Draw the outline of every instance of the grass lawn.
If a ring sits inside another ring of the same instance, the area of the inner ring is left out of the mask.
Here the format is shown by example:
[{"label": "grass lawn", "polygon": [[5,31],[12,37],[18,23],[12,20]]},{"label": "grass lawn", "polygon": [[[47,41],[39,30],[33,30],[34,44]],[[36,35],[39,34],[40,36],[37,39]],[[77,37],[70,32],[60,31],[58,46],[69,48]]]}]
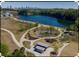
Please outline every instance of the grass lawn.
[{"label": "grass lawn", "polygon": [[24,47],[28,48],[29,50],[30,48],[30,44],[32,43],[28,41],[24,41],[23,43]]},{"label": "grass lawn", "polygon": [[26,51],[27,57],[35,57],[35,55],[33,53]]}]

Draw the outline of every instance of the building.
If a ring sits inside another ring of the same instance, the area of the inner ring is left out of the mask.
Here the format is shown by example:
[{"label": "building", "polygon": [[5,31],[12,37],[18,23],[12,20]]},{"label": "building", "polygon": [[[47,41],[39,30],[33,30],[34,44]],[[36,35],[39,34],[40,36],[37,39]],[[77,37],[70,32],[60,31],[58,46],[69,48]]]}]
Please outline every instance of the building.
[{"label": "building", "polygon": [[1,13],[1,17],[8,17],[13,16],[10,12],[6,11],[5,13]]},{"label": "building", "polygon": [[34,46],[34,51],[38,52],[39,53],[43,53],[45,50],[46,52],[46,50],[48,47],[48,45],[44,44],[40,42],[38,43]]}]

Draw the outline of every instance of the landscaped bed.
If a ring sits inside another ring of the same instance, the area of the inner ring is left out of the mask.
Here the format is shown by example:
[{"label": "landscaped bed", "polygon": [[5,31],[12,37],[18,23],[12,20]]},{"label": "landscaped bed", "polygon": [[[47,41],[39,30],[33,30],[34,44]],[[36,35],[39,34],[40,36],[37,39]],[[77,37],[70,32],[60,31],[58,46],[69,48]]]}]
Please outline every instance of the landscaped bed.
[{"label": "landscaped bed", "polygon": [[30,31],[31,35],[33,32],[33,36],[40,37],[48,37],[53,36],[54,37],[60,34],[60,30],[59,32],[58,29],[53,28],[55,27],[49,26],[50,27],[46,26],[48,27],[44,26],[40,26],[40,27],[32,31]]},{"label": "landscaped bed", "polygon": [[26,52],[27,55],[25,56],[30,57],[34,57],[36,56],[32,53],[27,51]]},{"label": "landscaped bed", "polygon": [[49,26],[41,26],[37,28],[30,31],[25,35],[25,39],[31,40],[35,40],[39,38],[46,37],[55,37],[59,35],[60,33],[60,32],[57,28]]},{"label": "landscaped bed", "polygon": [[35,37],[34,37],[28,33],[27,33],[25,37],[25,39],[30,40],[35,40],[39,38]]},{"label": "landscaped bed", "polygon": [[64,43],[65,42],[69,42],[73,41],[74,42],[78,42],[78,33],[77,32],[73,32],[73,34],[69,32],[67,33],[63,33],[62,37],[58,39],[60,40],[60,41]]},{"label": "landscaped bed", "polygon": [[30,44],[32,43],[28,41],[24,41],[23,43],[24,47],[28,48],[29,50],[30,48]]}]

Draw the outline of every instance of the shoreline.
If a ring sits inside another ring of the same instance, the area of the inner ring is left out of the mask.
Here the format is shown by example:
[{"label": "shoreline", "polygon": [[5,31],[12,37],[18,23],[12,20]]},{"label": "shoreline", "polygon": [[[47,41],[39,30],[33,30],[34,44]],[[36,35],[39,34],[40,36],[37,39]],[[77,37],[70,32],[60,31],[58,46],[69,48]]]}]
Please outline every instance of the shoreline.
[{"label": "shoreline", "polygon": [[[10,17],[12,18],[16,21],[18,21],[26,23],[30,23],[35,24],[37,22],[28,21],[22,20],[15,17]],[[63,30],[63,28],[61,27],[51,26],[52,27],[54,27],[55,29],[59,29],[58,28]],[[50,26],[51,25],[47,25],[38,23],[39,24],[42,26],[50,27]]]},{"label": "shoreline", "polygon": [[[35,24],[37,22],[28,21],[22,20],[15,17],[10,17],[12,18],[16,21],[25,22],[26,23],[30,23]],[[38,23],[39,24],[44,26],[48,26],[49,27],[51,25],[46,25]]]},{"label": "shoreline", "polygon": [[15,17],[10,17],[17,21],[28,23],[32,23],[35,24],[35,22],[27,21],[19,19]]}]

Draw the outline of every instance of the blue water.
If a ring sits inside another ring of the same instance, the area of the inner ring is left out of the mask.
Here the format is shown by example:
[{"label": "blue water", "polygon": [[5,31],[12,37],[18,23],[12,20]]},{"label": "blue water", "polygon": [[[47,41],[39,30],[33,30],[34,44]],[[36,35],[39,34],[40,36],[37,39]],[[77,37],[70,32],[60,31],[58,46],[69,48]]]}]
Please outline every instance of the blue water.
[{"label": "blue water", "polygon": [[31,21],[43,24],[48,25],[60,27],[61,27],[65,26],[61,24],[57,21],[58,19],[46,16],[42,16],[38,15],[37,17],[37,15],[33,16],[25,16],[19,15],[19,17],[18,15],[19,19],[29,21]]}]

